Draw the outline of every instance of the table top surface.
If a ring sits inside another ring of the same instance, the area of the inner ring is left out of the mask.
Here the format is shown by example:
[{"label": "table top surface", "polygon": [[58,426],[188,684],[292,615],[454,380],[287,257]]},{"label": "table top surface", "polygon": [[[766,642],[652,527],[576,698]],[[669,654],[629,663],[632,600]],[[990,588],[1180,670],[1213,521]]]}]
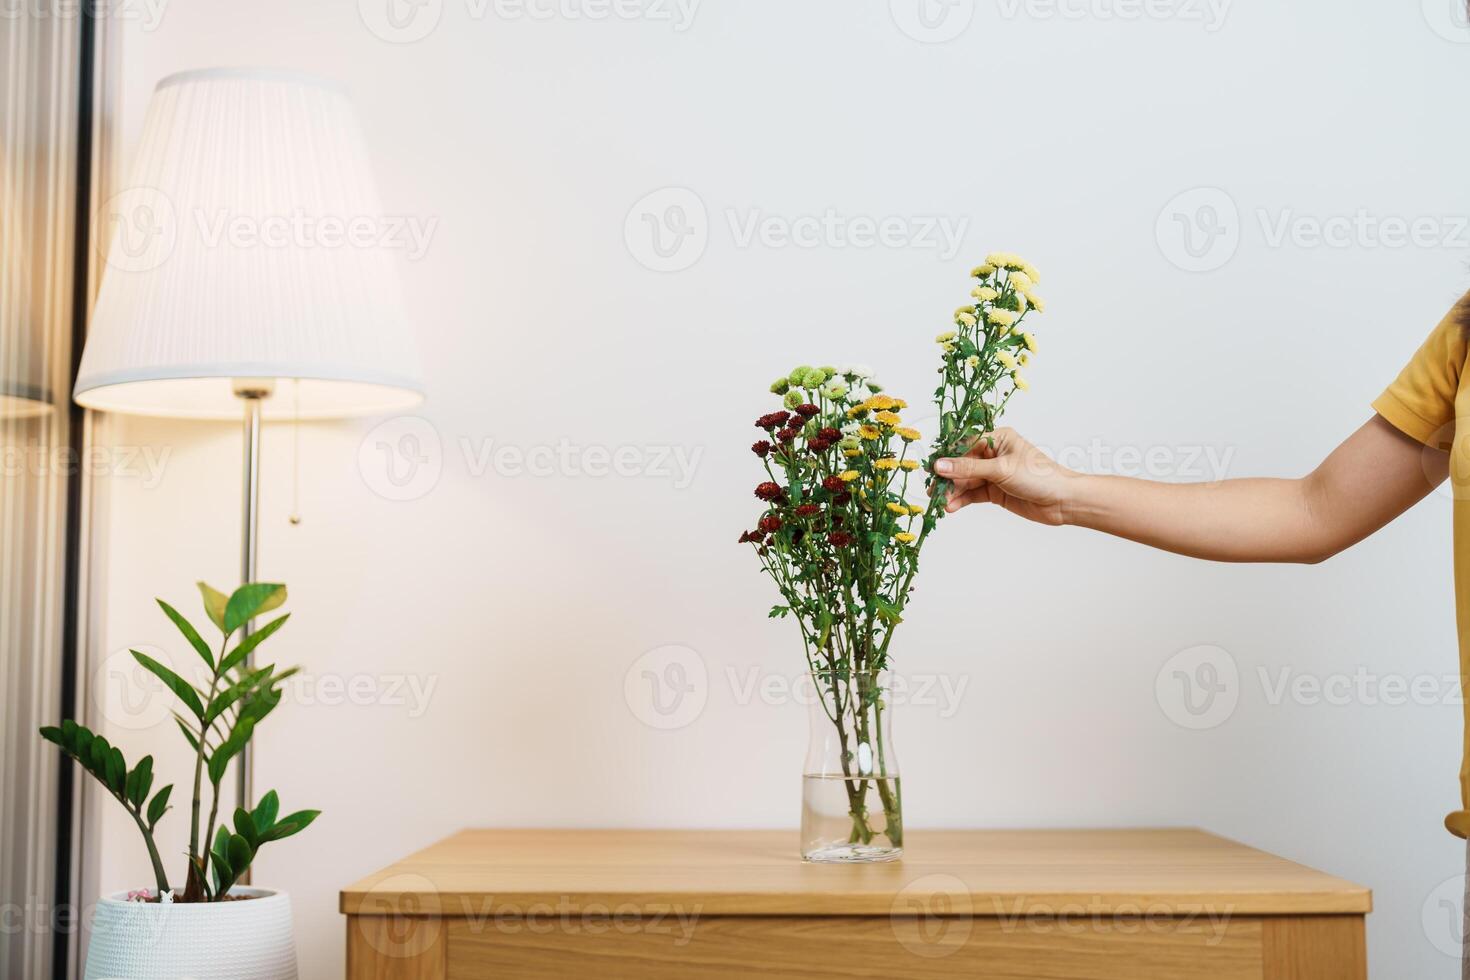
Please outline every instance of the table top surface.
[{"label": "table top surface", "polygon": [[938,899],[950,913],[993,916],[1108,912],[1147,915],[1221,912],[1236,915],[1362,914],[1372,910],[1369,889],[1198,829],[909,831],[902,860],[886,864],[818,865],[800,861],[795,831],[585,830],[464,830],[342,890],[339,904],[343,913],[469,916],[532,906],[667,909],[696,906],[704,915],[890,915],[907,907],[932,908]]}]

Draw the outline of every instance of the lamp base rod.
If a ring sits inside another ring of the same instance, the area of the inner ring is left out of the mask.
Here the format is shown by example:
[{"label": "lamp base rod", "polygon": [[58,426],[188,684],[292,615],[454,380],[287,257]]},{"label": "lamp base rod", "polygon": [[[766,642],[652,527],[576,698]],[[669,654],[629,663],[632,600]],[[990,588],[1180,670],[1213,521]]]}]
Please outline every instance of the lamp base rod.
[{"label": "lamp base rod", "polygon": [[[244,403],[244,434],[242,515],[241,584],[253,583],[256,578],[258,550],[261,414],[262,402],[270,393],[269,385],[256,382],[236,382],[235,393]],[[237,805],[249,810],[253,801],[253,754],[248,741],[236,757],[236,793]],[[254,656],[250,654],[240,668],[248,672],[253,665]],[[253,621],[242,626],[242,639],[253,631]],[[249,868],[237,879],[240,884],[250,884]]]}]

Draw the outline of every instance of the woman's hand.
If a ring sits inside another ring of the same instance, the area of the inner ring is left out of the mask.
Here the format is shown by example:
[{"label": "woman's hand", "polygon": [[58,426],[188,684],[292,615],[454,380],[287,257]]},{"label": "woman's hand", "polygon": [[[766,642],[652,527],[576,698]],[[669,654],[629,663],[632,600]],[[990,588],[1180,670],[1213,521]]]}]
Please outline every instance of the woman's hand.
[{"label": "woman's hand", "polygon": [[1077,474],[1061,466],[1009,428],[1002,428],[981,439],[966,457],[937,460],[935,466],[936,474],[953,482],[946,509],[950,514],[969,504],[987,502],[1001,505],[1010,512],[1039,523],[1055,526],[1065,524],[1069,488]]}]

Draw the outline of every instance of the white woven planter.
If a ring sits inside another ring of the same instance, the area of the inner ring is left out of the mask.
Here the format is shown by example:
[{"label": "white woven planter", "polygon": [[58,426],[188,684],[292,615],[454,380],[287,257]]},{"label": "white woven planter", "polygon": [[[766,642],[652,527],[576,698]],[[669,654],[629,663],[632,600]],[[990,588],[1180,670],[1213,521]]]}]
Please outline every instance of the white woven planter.
[{"label": "white woven planter", "polygon": [[259,896],[251,900],[219,903],[162,904],[124,901],[126,892],[103,897],[98,904],[88,949],[84,980],[298,980],[289,896],[263,889],[236,887],[231,893]]}]

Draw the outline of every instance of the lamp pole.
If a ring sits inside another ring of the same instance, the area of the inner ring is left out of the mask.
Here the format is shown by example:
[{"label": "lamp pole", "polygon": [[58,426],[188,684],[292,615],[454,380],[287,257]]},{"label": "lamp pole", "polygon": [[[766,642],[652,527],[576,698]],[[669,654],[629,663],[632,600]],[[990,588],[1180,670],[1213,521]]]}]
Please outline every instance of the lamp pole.
[{"label": "lamp pole", "polygon": [[[234,382],[234,392],[244,405],[242,515],[241,585],[255,582],[257,567],[258,547],[260,469],[260,446],[262,402],[272,394],[273,384],[269,379],[241,379]],[[251,747],[247,741],[237,756],[236,779],[237,805],[247,810],[251,808],[253,796],[253,761]],[[255,659],[251,653],[240,666],[242,671],[248,673]],[[253,632],[253,620],[242,627],[242,640]],[[249,884],[249,869],[241,877],[241,884]]]}]

